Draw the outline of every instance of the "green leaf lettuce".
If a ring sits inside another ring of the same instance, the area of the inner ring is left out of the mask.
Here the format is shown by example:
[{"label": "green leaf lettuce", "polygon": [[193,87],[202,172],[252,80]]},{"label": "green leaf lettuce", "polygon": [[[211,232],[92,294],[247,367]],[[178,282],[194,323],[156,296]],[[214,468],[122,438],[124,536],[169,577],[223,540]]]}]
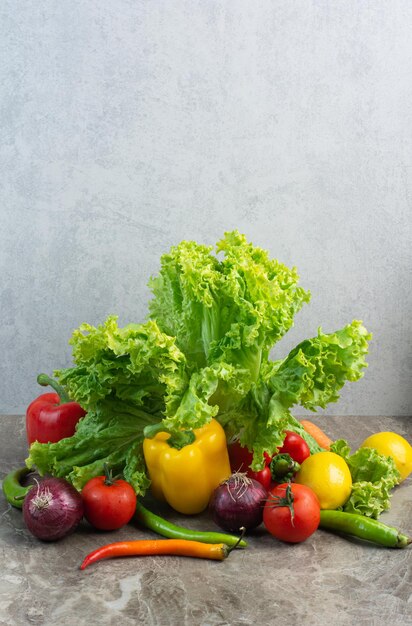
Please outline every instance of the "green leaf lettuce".
[{"label": "green leaf lettuce", "polygon": [[351,455],[349,446],[345,440],[340,439],[332,444],[331,450],[344,458],[348,465],[352,476],[352,491],[349,499],[342,508],[345,512],[362,514],[376,519],[384,511],[390,508],[391,489],[400,482],[400,475],[392,458],[381,454],[374,449],[366,447],[359,448],[355,453]]},{"label": "green leaf lettuce", "polygon": [[36,466],[41,474],[49,473],[55,476],[68,478],[77,488],[81,488],[89,478],[103,473],[105,463],[122,472],[139,493],[143,493],[148,485],[142,453],[143,430],[147,426],[157,424],[164,418],[177,428],[181,425],[194,429],[209,419],[215,411],[199,393],[208,395],[210,391],[188,379],[185,357],[176,346],[173,339],[161,332],[153,320],[143,324],[131,324],[122,329],[118,327],[116,317],[110,316],[105,323],[97,327],[85,324],[75,331],[71,340],[75,364],[73,368],[56,372],[59,382],[65,386],[73,400],[78,402],[87,410],[87,415],[79,421],[74,436],[52,444],[32,443],[27,463],[29,467]]}]

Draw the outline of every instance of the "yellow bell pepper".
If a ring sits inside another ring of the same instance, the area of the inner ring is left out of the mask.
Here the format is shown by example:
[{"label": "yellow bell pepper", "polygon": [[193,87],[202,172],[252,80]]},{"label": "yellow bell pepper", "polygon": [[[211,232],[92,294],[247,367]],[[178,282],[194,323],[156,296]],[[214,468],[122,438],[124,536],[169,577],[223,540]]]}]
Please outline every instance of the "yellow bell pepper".
[{"label": "yellow bell pepper", "polygon": [[151,482],[151,488],[153,496],[160,500],[164,500],[177,511],[184,514],[197,514],[204,510],[208,505],[211,496],[216,487],[231,474],[225,434],[223,429],[217,420],[213,419],[201,428],[193,429],[194,441],[178,449],[167,442],[172,435],[165,432],[159,432],[152,438],[144,438],[143,449],[146,464]]}]

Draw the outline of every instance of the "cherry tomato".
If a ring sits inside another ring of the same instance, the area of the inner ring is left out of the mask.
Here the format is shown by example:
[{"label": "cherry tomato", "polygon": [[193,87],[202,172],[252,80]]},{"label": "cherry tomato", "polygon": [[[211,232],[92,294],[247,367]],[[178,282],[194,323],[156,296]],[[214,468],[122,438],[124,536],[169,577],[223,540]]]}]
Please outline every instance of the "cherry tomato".
[{"label": "cherry tomato", "polygon": [[267,465],[264,469],[257,472],[255,472],[249,469],[247,472],[247,476],[257,481],[267,490],[269,490],[271,486],[271,481],[272,481],[270,468]]},{"label": "cherry tomato", "polygon": [[269,493],[268,498],[265,504],[263,514],[263,522],[266,528],[273,536],[282,541],[293,543],[302,542],[315,532],[319,525],[320,519],[320,505],[317,497],[311,489],[303,485],[292,483],[284,483],[273,488]]},{"label": "cherry tomato", "polygon": [[120,479],[112,479],[107,476],[98,476],[88,481],[81,492],[84,504],[84,514],[87,520],[96,528],[102,530],[115,530],[120,528],[129,522],[135,511],[137,498],[134,490],[130,484],[124,480]]},{"label": "cherry tomato", "polygon": [[310,456],[310,450],[308,445],[304,439],[297,433],[290,431],[285,431],[286,435],[281,448],[279,448],[278,453],[287,453],[291,456],[293,460],[300,464],[302,464],[304,460]]}]

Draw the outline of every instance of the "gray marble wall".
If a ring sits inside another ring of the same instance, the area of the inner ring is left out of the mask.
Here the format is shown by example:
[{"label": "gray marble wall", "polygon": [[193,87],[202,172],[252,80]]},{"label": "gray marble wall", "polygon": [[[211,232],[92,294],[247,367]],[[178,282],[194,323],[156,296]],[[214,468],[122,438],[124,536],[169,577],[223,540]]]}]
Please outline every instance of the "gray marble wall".
[{"label": "gray marble wall", "polygon": [[336,414],[411,415],[411,350],[412,54],[412,3],[405,1],[377,2],[306,0],[40,0],[0,2],[1,141],[0,214],[1,326],[0,412],[22,412],[37,392],[36,373],[70,364],[70,332],[83,321],[98,323],[110,312],[119,314],[121,323],[143,320],[149,295],[145,282],[157,270],[161,253],[184,238],[213,244],[225,230],[236,228],[284,262],[298,266],[303,286],[312,290],[312,303],[297,316],[296,326],[275,350],[277,357],[306,336],[314,335],[319,325],[329,332],[358,317],[374,334],[366,377],[345,389],[340,402],[327,410]]}]

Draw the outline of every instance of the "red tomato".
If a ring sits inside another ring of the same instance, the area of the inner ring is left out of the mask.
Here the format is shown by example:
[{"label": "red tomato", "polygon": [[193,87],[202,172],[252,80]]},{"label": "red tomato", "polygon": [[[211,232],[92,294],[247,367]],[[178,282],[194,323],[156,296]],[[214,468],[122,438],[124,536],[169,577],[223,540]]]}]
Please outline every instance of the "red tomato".
[{"label": "red tomato", "polygon": [[96,528],[102,530],[115,530],[120,528],[129,522],[135,511],[137,498],[134,490],[128,482],[120,479],[108,480],[106,476],[98,476],[88,481],[81,492],[84,504],[84,514],[87,520]]},{"label": "red tomato", "polygon": [[[247,448],[242,446],[238,441],[234,441],[228,445],[228,449],[230,464],[232,472],[247,472],[252,462],[253,458],[253,452],[250,452]],[[268,466],[270,463],[272,457],[265,452],[264,454],[265,464]]]},{"label": "red tomato", "polygon": [[232,472],[246,472],[252,462],[253,457],[253,453],[249,451],[246,447],[241,446],[241,444],[237,441],[229,444],[228,449],[230,464]]},{"label": "red tomato", "polygon": [[265,504],[263,514],[263,522],[266,528],[273,536],[282,541],[293,543],[297,543],[303,541],[315,532],[319,525],[320,519],[320,505],[316,494],[308,487],[294,483],[284,483],[273,488],[269,493],[268,498]]},{"label": "red tomato", "polygon": [[249,469],[247,472],[247,476],[258,481],[266,490],[270,490],[271,482],[272,481],[270,468],[267,465],[263,470],[256,472]]},{"label": "red tomato", "polygon": [[290,431],[285,431],[286,435],[281,448],[279,448],[278,453],[287,453],[291,456],[293,460],[300,464],[302,464],[304,460],[310,456],[310,450],[308,445],[304,439],[297,433]]},{"label": "red tomato", "polygon": [[264,457],[266,465],[269,466],[271,461],[273,457],[273,453],[272,455],[270,455],[266,452],[264,452]]}]

